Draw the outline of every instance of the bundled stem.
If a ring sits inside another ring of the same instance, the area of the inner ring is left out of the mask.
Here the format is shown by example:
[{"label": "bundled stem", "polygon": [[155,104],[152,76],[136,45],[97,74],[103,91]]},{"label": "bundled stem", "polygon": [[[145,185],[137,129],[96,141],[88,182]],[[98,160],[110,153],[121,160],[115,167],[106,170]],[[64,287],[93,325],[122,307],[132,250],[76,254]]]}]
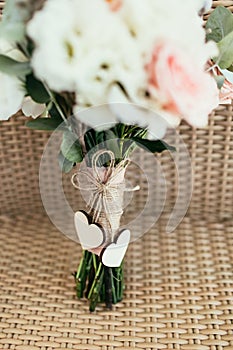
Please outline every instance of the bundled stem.
[{"label": "bundled stem", "polygon": [[[123,200],[125,188],[125,182],[124,177],[129,155],[135,149],[136,145],[130,138],[139,136],[145,138],[147,131],[136,126],[129,126],[122,124],[118,124],[113,128],[106,131],[98,132],[92,129],[88,130],[84,136],[84,142],[88,157],[86,159],[87,170],[79,171],[78,175],[82,175],[78,180],[78,188],[89,192],[91,201],[87,201],[88,213],[92,219],[93,223],[97,223],[104,228],[106,236],[106,244],[110,244],[114,239],[120,226],[120,222],[123,211]],[[108,267],[103,265],[99,256],[90,251],[83,251],[83,256],[77,271],[75,274],[76,290],[78,298],[86,297],[90,302],[90,311],[94,312],[98,303],[104,303],[109,310],[113,305],[122,300],[124,288],[123,273],[123,264],[117,268]]]},{"label": "bundled stem", "polygon": [[117,303],[121,301],[123,297],[124,286],[123,275],[123,266],[116,268],[110,268],[103,265],[98,256],[92,253],[87,251],[83,251],[83,256],[81,260],[80,264],[77,270],[74,275],[75,279],[77,297],[80,299],[85,296],[90,302],[90,311],[94,312],[98,303],[105,303],[108,309],[112,309],[112,305]]}]

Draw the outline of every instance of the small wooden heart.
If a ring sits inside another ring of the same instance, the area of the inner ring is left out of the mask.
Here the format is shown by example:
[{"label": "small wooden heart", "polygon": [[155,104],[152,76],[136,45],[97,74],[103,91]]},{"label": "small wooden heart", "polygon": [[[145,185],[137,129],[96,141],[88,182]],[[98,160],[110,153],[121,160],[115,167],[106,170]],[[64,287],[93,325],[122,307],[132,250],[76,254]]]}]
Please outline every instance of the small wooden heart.
[{"label": "small wooden heart", "polygon": [[104,231],[99,225],[95,224],[90,224],[88,218],[88,214],[83,211],[79,211],[75,213],[74,221],[75,225],[75,226],[80,243],[81,244],[83,249],[86,250],[94,249],[99,247],[104,243],[105,239],[105,235]]},{"label": "small wooden heart", "polygon": [[124,229],[126,230],[121,231],[116,240],[114,243],[112,243],[105,248],[103,250],[101,256],[102,262],[105,266],[110,267],[118,267],[120,266],[122,262],[128,247],[130,240],[130,232],[128,229]]}]

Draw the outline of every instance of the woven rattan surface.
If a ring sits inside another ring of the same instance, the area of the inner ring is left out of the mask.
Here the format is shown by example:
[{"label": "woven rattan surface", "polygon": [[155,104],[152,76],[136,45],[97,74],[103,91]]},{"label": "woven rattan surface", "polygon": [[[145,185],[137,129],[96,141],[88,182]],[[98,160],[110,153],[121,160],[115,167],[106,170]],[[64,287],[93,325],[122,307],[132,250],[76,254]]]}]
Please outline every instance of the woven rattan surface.
[{"label": "woven rattan surface", "polygon": [[100,306],[94,314],[89,314],[86,302],[76,300],[73,278],[70,273],[75,270],[77,261],[80,256],[80,249],[69,240],[61,236],[51,225],[46,218],[34,215],[30,217],[17,216],[13,218],[1,217],[1,250],[0,345],[0,349],[32,350],[37,349],[98,349],[106,350],[119,349],[123,350],[134,349],[228,350],[233,349],[233,268],[232,264],[233,252],[233,229],[232,222],[219,223],[185,218],[179,229],[174,234],[168,235],[164,233],[162,222],[140,241],[132,244],[127,254],[126,265],[126,276],[127,284],[124,301],[116,306],[113,311],[106,311]]},{"label": "woven rattan surface", "polygon": [[[76,268],[81,255],[81,247],[64,237],[50,222],[43,211],[38,186],[38,172],[40,159],[49,134],[28,130],[24,125],[25,119],[18,115],[9,121],[0,124],[0,266],[0,349],[27,350],[81,349],[86,350],[168,349],[187,350],[233,350],[233,119],[232,106],[219,108],[211,117],[209,127],[204,130],[194,130],[185,124],[181,125],[178,132],[183,138],[190,152],[193,167],[194,181],[193,196],[189,212],[177,230],[171,234],[167,234],[164,228],[167,222],[166,213],[144,238],[131,244],[126,259],[126,287],[124,301],[116,306],[111,312],[99,307],[95,313],[89,314],[87,302],[76,299],[72,274]],[[170,160],[168,154],[163,154],[161,161],[168,186],[167,201],[170,206],[174,203],[177,195],[174,164]],[[74,208],[79,209],[80,198],[70,185],[70,176],[64,178],[65,191]],[[213,6],[224,5],[233,11],[233,1],[214,1]],[[143,167],[151,170],[150,160],[143,156]],[[138,207],[145,199],[145,191],[141,190],[138,200]],[[0,0],[0,9],[4,2]]]},{"label": "woven rattan surface", "polygon": [[[210,118],[210,124],[208,128],[203,130],[192,130],[187,124],[182,124],[178,130],[177,139],[181,136],[188,148],[192,162],[194,186],[192,200],[189,211],[190,215],[212,216],[220,219],[231,218],[233,209],[233,121],[232,106],[221,108]],[[0,213],[16,214],[20,211],[24,213],[33,210],[41,210],[41,201],[38,188],[38,171],[41,155],[50,133],[45,132],[31,131],[24,126],[26,119],[19,116],[9,121],[0,123],[0,165],[1,169],[0,188],[0,196],[1,200]],[[169,206],[173,205],[177,196],[176,175],[175,163],[170,159],[170,155],[164,153],[161,158],[161,163],[167,186],[167,202]],[[66,193],[71,202],[77,203],[77,193],[70,184],[70,176],[64,176]],[[154,171],[151,167],[151,158],[147,158],[144,154],[141,158],[143,168],[148,170],[152,176]],[[141,201],[147,195],[146,191],[141,191]],[[177,147],[177,155],[179,158],[179,145],[174,142]],[[155,187],[157,180],[154,176]],[[136,176],[134,171],[132,177]]]}]

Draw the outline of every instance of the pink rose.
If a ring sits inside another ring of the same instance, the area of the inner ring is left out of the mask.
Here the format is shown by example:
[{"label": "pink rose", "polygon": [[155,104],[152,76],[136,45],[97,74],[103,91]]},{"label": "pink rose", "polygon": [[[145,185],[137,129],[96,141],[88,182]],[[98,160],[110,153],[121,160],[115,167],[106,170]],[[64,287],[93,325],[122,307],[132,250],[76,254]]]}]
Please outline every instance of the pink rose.
[{"label": "pink rose", "polygon": [[193,60],[193,58],[189,56],[181,49],[169,42],[164,41],[157,45],[154,50],[150,63],[146,67],[149,77],[149,91],[152,97],[156,99],[161,109],[177,118],[184,119],[190,124],[195,127],[205,127],[208,123],[208,116],[212,110],[218,106],[219,102],[219,93],[215,80],[197,64]]},{"label": "pink rose", "polygon": [[111,11],[115,11],[114,12],[119,10],[121,8],[123,0],[104,0],[108,3],[111,10]]}]

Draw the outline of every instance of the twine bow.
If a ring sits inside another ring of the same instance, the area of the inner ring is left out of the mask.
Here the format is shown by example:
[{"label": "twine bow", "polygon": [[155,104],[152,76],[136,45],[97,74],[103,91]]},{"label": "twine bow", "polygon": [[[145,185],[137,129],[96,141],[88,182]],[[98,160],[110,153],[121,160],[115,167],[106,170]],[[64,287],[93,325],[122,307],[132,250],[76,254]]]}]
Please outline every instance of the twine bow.
[{"label": "twine bow", "polygon": [[[100,150],[93,155],[92,162],[92,171],[82,170],[72,176],[71,181],[74,187],[80,190],[87,191],[90,195],[87,205],[89,209],[88,214],[93,213],[92,216],[93,222],[98,222],[101,216],[107,219],[112,234],[113,234],[113,230],[117,223],[114,221],[119,221],[118,219],[123,213],[122,205],[123,197],[123,193],[126,191],[136,191],[140,189],[139,185],[131,189],[126,188],[125,181],[118,182],[118,178],[120,178],[122,171],[129,165],[129,160],[127,159],[122,160],[117,166],[114,166],[114,152],[107,150]],[[99,159],[103,154],[108,154],[110,158],[110,163],[106,170],[105,174],[103,176],[103,169],[98,166]],[[80,173],[83,175],[89,180],[87,185],[81,184],[79,177]]]}]

